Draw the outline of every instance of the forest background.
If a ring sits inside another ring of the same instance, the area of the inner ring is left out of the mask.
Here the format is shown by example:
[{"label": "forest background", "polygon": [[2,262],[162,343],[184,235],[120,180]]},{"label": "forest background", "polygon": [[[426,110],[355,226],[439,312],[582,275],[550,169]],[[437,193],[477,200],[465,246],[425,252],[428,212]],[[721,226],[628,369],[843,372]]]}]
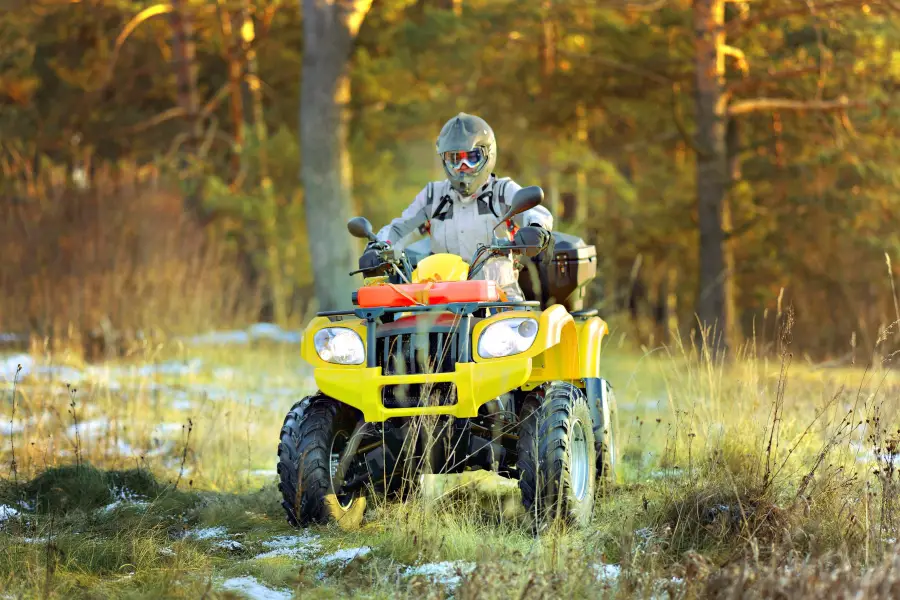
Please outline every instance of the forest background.
[{"label": "forest background", "polygon": [[192,2],[6,0],[0,32],[0,331],[28,334],[95,355],[121,352],[133,341],[263,320],[300,328],[314,310],[347,300],[360,245],[345,232],[347,218],[361,213],[379,227],[402,210],[428,180],[443,178],[433,145],[441,124],[460,110],[480,115],[493,126],[499,141],[498,174],[543,187],[560,230],[578,234],[597,247],[600,269],[590,299],[610,320],[619,316],[645,346],[687,337],[699,324],[719,327],[731,347],[772,341],[788,306],[793,308],[793,345],[817,361],[868,355],[900,316],[894,280],[900,273],[900,140],[895,132],[900,119],[900,8],[893,0],[643,0],[335,0],[227,0]]}]

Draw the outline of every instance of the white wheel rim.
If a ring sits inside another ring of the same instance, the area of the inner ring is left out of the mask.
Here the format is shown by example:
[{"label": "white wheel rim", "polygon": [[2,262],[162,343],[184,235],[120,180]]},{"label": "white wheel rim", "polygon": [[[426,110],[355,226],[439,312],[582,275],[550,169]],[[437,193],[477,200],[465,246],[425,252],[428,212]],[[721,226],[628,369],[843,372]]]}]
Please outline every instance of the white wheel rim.
[{"label": "white wheel rim", "polygon": [[570,470],[572,483],[572,487],[575,498],[580,501],[585,497],[589,486],[588,459],[588,452],[586,436],[581,421],[575,421],[572,431],[571,440],[571,455]]}]

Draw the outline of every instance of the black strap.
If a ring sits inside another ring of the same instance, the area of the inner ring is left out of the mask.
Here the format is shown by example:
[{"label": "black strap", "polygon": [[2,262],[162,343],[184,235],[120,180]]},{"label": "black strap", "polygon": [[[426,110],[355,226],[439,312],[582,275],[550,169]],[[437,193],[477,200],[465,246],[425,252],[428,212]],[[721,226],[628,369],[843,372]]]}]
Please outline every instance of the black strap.
[{"label": "black strap", "polygon": [[452,203],[451,195],[444,195],[439,203],[437,207],[432,213],[431,218],[439,218],[442,216],[441,212],[447,204]]},{"label": "black strap", "polygon": [[[433,200],[433,191],[434,187],[433,182],[429,182],[426,187],[427,193],[426,206],[432,206]],[[425,235],[428,233],[430,224],[430,216],[426,221],[419,226],[418,230],[421,235]],[[427,210],[426,213],[427,216]]]},{"label": "black strap", "polygon": [[[508,179],[501,182],[499,187],[498,194],[498,200],[500,204],[501,208],[505,205],[505,190],[509,181]],[[492,213],[494,214],[496,218],[499,218],[499,215],[495,209],[494,211],[493,202],[494,199],[492,195],[490,208]]]}]

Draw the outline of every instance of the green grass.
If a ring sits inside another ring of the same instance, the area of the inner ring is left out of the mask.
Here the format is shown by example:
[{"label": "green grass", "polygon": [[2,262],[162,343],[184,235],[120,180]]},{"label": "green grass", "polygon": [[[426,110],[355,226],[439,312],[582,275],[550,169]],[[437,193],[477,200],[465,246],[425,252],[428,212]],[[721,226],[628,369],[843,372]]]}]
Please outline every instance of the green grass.
[{"label": "green grass", "polygon": [[[753,597],[782,593],[814,595],[875,589],[880,577],[895,586],[888,570],[899,531],[896,467],[867,459],[895,449],[900,378],[884,367],[827,369],[749,355],[722,365],[686,347],[639,354],[610,342],[602,360],[619,403],[617,439],[622,455],[619,487],[598,499],[594,522],[587,531],[550,531],[536,537],[526,519],[506,517],[465,499],[436,506],[417,499],[405,505],[374,498],[361,529],[349,533],[330,526],[298,531],[286,525],[274,479],[275,450],[283,413],[303,394],[309,374],[292,347],[263,346],[212,351],[173,346],[147,351],[73,384],[33,378],[6,387],[0,397],[0,425],[13,436],[2,436],[0,503],[19,512],[0,523],[0,598],[190,598],[243,597],[224,588],[227,581],[252,581],[291,597],[444,598],[448,591],[429,577],[411,575],[408,568],[447,561],[464,566],[453,595],[458,598],[621,597],[724,597],[737,592]],[[299,535],[308,541],[293,554],[280,555],[272,540]],[[179,375],[139,369],[175,360],[196,367]],[[369,550],[350,562],[322,563],[323,558],[355,547]],[[827,582],[828,569],[841,574],[840,582]]]}]

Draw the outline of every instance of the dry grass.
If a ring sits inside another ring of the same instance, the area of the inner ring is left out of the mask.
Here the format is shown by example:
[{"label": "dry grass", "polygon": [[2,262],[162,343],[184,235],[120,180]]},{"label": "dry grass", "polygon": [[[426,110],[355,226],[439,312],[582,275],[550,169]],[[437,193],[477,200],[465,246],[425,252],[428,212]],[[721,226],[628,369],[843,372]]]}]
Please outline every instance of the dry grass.
[{"label": "dry grass", "polygon": [[54,353],[74,352],[91,360],[121,356],[153,346],[174,335],[254,319],[261,307],[259,293],[249,286],[234,245],[215,227],[202,227],[185,211],[183,196],[172,183],[162,183],[153,169],[145,173],[125,164],[118,170],[97,174],[89,190],[54,182],[49,174],[40,189],[0,207],[0,285],[4,292],[0,305],[0,331],[29,334],[34,351],[52,343]]},{"label": "dry grass", "polygon": [[[262,557],[274,536],[301,534],[285,524],[274,482],[275,447],[283,414],[310,386],[295,346],[260,345],[209,349],[166,343],[130,358],[92,366],[48,350],[38,360],[68,367],[47,380],[35,366],[30,377],[3,386],[0,420],[4,433],[0,459],[6,477],[0,502],[20,513],[0,524],[0,586],[19,597],[213,597],[224,595],[224,582],[249,576],[273,590],[326,597],[446,597],[446,589],[431,578],[408,571],[417,565],[460,570],[455,598],[660,597],[694,598],[743,596],[836,597],[869,591],[876,597],[894,588],[894,540],[898,539],[897,415],[900,379],[880,362],[865,368],[820,369],[794,364],[786,336],[778,360],[745,354],[726,365],[689,346],[640,355],[613,342],[602,358],[620,403],[618,440],[624,459],[620,486],[599,499],[593,525],[586,531],[552,531],[536,538],[525,519],[508,518],[482,503],[460,501],[436,505],[414,498],[404,505],[375,498],[360,531],[316,527],[304,534],[317,536],[315,549],[301,555]],[[346,564],[321,562],[332,552],[363,547],[370,550]],[[183,532],[224,526],[220,536],[200,540]],[[239,549],[222,546],[223,539],[241,544]]]}]

